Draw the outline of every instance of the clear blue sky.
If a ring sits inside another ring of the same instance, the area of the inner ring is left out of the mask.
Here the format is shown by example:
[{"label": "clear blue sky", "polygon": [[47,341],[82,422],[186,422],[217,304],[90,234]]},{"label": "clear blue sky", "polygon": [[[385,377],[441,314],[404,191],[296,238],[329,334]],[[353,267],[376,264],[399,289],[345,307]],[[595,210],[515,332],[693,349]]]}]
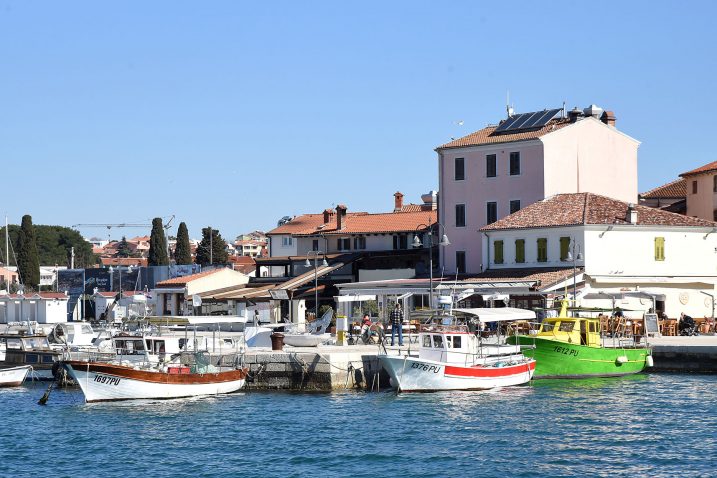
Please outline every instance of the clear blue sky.
[{"label": "clear blue sky", "polygon": [[[137,221],[173,214],[188,224],[191,237],[199,237],[201,226],[218,227],[226,239],[253,229],[271,229],[281,216],[320,211],[341,202],[351,210],[382,211],[392,208],[392,194],[399,189],[413,202],[438,185],[435,146],[503,118],[507,89],[518,112],[594,103],[616,112],[618,128],[639,140],[640,191],[674,179],[678,173],[717,159],[711,147],[717,116],[715,2],[353,2],[194,2],[164,1],[106,2],[0,1],[0,174],[3,200],[0,209],[16,224],[26,212],[39,224],[111,223]],[[106,235],[105,229],[83,230],[86,235]],[[149,230],[124,230],[129,237]]]}]

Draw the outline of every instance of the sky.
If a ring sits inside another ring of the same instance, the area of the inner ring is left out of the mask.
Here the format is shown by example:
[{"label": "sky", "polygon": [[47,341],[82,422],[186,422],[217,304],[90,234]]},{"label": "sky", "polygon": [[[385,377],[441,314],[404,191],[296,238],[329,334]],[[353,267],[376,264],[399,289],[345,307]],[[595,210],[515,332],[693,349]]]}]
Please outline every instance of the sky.
[{"label": "sky", "polygon": [[[202,227],[213,226],[228,240],[243,232],[272,229],[281,217],[321,211],[342,202],[355,211],[392,211],[394,191],[404,192],[406,201],[420,202],[420,195],[438,187],[436,146],[504,118],[507,92],[517,112],[595,104],[615,112],[618,129],[642,142],[639,151],[639,191],[645,191],[717,158],[710,145],[716,121],[717,36],[713,33],[717,2],[589,2],[567,1],[536,2],[420,1],[306,2],[173,1],[73,2],[0,0],[0,171],[1,211],[16,225],[24,214],[32,215],[34,224],[149,223],[153,217],[175,218],[168,232],[173,235],[180,220],[187,223],[191,237],[200,238]],[[112,230],[114,238],[150,233],[148,228]],[[106,228],[79,228],[85,236],[107,237]]]}]

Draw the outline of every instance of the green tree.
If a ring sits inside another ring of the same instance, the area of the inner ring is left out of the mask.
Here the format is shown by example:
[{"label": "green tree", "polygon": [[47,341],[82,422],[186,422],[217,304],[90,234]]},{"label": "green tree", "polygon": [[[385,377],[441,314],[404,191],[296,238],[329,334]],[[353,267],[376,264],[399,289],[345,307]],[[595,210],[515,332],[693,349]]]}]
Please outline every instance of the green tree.
[{"label": "green tree", "polygon": [[116,256],[118,257],[122,257],[126,258],[131,256],[131,251],[128,243],[125,236],[124,235],[119,243],[118,242]]},{"label": "green tree", "polygon": [[30,288],[37,289],[40,281],[40,269],[35,232],[32,223],[32,219],[30,215],[26,215],[22,217],[21,227],[19,233],[17,251],[17,259],[18,273],[21,283]]},{"label": "green tree", "polygon": [[[228,261],[227,244],[221,236],[218,230],[208,227],[202,229],[202,239],[197,249],[196,258],[195,262],[203,266],[211,264],[224,264]],[[212,252],[210,253],[210,248]]]},{"label": "green tree", "polygon": [[152,227],[150,239],[150,246],[148,254],[148,265],[153,266],[158,266],[169,265],[169,260],[167,252],[167,242],[165,236],[161,218],[154,218],[152,222]]},{"label": "green tree", "polygon": [[[43,266],[70,266],[71,251],[74,247],[75,259],[75,267],[81,268],[94,266],[97,262],[96,257],[92,251],[92,245],[84,239],[78,231],[66,227],[46,225],[34,225],[39,262]],[[18,251],[20,227],[16,225],[10,225],[9,229],[11,242],[15,251]],[[15,263],[12,250],[10,252],[11,260],[10,265]],[[4,245],[4,233],[0,237]]]},{"label": "green tree", "polygon": [[185,223],[181,222],[178,227],[176,244],[174,253],[174,257],[176,264],[181,265],[192,264],[191,249],[187,227]]}]

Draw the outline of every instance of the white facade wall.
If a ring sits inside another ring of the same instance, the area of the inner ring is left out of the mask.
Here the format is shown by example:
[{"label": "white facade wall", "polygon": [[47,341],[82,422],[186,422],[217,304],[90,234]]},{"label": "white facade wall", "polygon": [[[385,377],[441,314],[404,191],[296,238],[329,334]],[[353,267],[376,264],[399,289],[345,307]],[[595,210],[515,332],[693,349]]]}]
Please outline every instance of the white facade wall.
[{"label": "white facade wall", "polygon": [[43,324],[67,322],[67,299],[17,298],[9,298],[0,298],[0,323],[19,322],[29,321]]},{"label": "white facade wall", "polygon": [[[576,246],[575,250],[583,252],[583,258],[585,258],[585,235],[581,227],[564,227],[562,228],[546,228],[526,229],[495,232],[489,232],[490,241],[483,241],[483,264],[489,264],[490,269],[549,267],[547,268],[562,267],[569,267],[573,265],[572,261],[560,261],[560,237],[570,237]],[[538,262],[538,252],[537,241],[540,237],[547,239],[547,262]],[[516,263],[516,249],[515,242],[518,238],[525,240],[525,263]],[[504,263],[500,264],[495,264],[494,243],[499,240],[503,240],[504,248]],[[575,260],[576,267],[584,266],[584,260]],[[490,243],[490,250],[488,253],[488,243]]]}]

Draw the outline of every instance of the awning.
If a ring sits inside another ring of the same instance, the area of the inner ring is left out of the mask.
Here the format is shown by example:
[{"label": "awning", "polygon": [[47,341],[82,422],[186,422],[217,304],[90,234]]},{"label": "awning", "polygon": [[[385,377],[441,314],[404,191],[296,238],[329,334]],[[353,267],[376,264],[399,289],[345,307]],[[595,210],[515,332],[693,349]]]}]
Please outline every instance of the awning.
[{"label": "awning", "polygon": [[376,295],[366,295],[356,294],[354,295],[342,295],[334,297],[335,301],[339,303],[350,302],[358,302],[363,301],[376,300]]},{"label": "awning", "polygon": [[460,308],[452,309],[451,313],[463,313],[478,317],[481,322],[485,323],[490,322],[525,320],[536,320],[536,315],[534,311],[523,309],[506,307],[504,308]]},{"label": "awning", "polygon": [[619,300],[627,297],[640,298],[646,298],[652,300],[666,301],[666,297],[665,294],[644,290],[639,291],[609,292],[600,291],[590,292],[582,296],[582,299],[593,300],[597,300],[601,299],[608,300]]}]

